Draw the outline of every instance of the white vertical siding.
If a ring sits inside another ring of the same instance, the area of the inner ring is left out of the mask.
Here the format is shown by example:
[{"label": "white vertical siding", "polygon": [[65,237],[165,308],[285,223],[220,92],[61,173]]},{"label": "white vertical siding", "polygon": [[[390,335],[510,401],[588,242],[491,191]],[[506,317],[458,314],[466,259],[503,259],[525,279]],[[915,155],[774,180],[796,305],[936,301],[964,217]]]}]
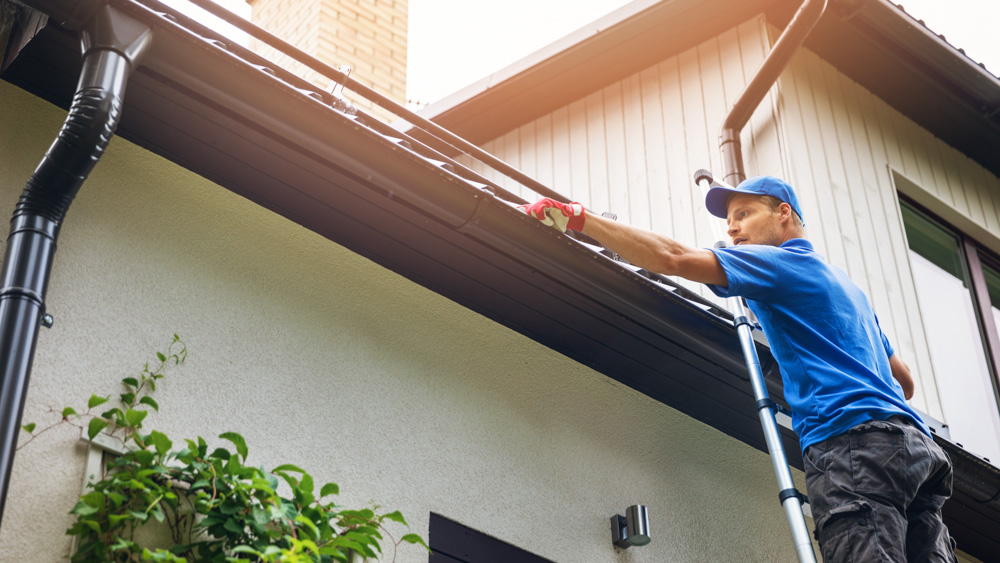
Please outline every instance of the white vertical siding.
[{"label": "white vertical siding", "polygon": [[997,178],[808,51],[802,50],[795,56],[779,82],[780,102],[791,170],[790,179],[802,198],[810,237],[831,262],[845,269],[868,293],[887,335],[915,371],[917,383],[914,405],[939,419],[944,419],[914,285],[892,172],[900,173],[925,191],[914,195],[994,249],[1000,245],[996,235],[1000,222],[996,201],[1000,186]]},{"label": "white vertical siding", "polygon": [[[892,108],[804,48],[796,54],[769,95],[763,100],[742,134],[747,175],[772,174],[787,178],[799,193],[809,238],[830,262],[844,269],[868,294],[886,333],[916,373],[917,389],[914,405],[939,419],[943,417],[912,277],[892,171],[897,171],[927,191],[921,202],[949,212],[947,219],[957,221],[984,244],[1000,252],[1000,180]],[[706,247],[721,237],[721,223],[709,219],[691,173],[702,167],[721,172],[718,133],[722,120],[768,52],[777,32],[758,17],[517,129],[486,145],[487,149],[550,186],[598,211],[613,210],[623,222],[664,233]],[[530,200],[535,196],[507,180],[496,180]],[[699,284],[686,284],[706,297],[713,296]]]},{"label": "white vertical siding", "polygon": [[[670,234],[706,247],[722,237],[721,223],[709,220],[699,188],[693,183],[692,173],[701,167],[719,171],[718,132],[723,118],[769,49],[766,24],[760,17],[572,103],[484,145],[486,149],[549,186],[595,210],[616,212],[623,222]],[[743,132],[744,144],[755,149],[747,152],[748,169],[755,172],[783,175],[787,172],[777,121],[777,99],[769,95]],[[515,183],[490,172],[485,175],[529,200],[535,196]],[[712,297],[701,285],[690,284],[690,288]]]}]

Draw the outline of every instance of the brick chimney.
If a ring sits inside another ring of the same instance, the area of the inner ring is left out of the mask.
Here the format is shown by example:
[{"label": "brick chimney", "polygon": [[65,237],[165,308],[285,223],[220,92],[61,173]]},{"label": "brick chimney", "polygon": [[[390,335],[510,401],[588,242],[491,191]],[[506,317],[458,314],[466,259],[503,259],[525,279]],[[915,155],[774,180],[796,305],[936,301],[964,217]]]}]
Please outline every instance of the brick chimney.
[{"label": "brick chimney", "polygon": [[[407,30],[408,0],[247,0],[252,8],[252,22],[335,68],[345,65],[352,67],[350,77],[405,106],[406,98]],[[331,81],[325,78],[254,40],[250,47],[267,58],[325,89]],[[344,94],[355,106],[384,119],[390,119],[390,115],[358,95],[346,90]]]}]

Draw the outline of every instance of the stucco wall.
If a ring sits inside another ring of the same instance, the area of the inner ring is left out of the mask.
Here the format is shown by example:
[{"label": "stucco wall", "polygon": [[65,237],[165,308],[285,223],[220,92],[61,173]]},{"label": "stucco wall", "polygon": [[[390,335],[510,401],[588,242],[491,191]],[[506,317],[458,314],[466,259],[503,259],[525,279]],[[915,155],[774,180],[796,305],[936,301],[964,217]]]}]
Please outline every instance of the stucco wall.
[{"label": "stucco wall", "polygon": [[[188,342],[191,356],[186,365],[170,371],[156,392],[162,413],[150,417],[151,425],[177,438],[201,435],[216,445],[221,431],[242,432],[250,446],[250,462],[270,467],[289,461],[312,471],[318,482],[339,482],[342,504],[362,505],[372,500],[403,511],[415,531],[425,536],[431,510],[555,561],[790,561],[794,556],[767,456],[488,320],[117,137],[71,208],[61,236],[47,302],[56,326],[41,333],[23,420],[45,424],[53,418],[48,409],[83,404],[91,392],[113,393],[120,378],[134,374],[176,331]],[[82,481],[83,453],[75,429],[63,428],[42,435],[17,454],[0,536],[0,562],[58,561],[70,544],[63,534]],[[0,213],[9,217],[21,188],[60,127],[64,112],[0,81]],[[608,517],[635,502],[649,505],[654,537],[652,545],[621,552],[611,546]],[[397,562],[427,561],[419,548],[400,551]]]}]

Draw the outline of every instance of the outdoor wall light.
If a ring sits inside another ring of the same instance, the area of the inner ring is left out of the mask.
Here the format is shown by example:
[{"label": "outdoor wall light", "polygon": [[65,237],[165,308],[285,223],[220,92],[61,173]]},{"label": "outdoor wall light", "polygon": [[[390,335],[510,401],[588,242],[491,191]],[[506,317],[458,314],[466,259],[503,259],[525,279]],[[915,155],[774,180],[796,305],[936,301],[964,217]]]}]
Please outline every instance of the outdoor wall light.
[{"label": "outdoor wall light", "polygon": [[626,550],[629,546],[644,546],[651,542],[649,530],[649,524],[647,507],[643,505],[633,505],[627,508],[625,516],[617,515],[610,517],[613,544]]}]

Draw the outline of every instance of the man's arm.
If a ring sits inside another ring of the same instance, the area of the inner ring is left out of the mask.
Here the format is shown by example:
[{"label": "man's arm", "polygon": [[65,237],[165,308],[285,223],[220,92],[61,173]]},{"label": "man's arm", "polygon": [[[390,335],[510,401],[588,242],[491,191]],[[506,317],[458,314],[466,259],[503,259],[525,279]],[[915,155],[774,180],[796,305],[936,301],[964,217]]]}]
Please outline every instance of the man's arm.
[{"label": "man's arm", "polygon": [[914,393],[915,385],[908,366],[897,354],[893,354],[889,359],[890,366],[892,375],[901,386],[903,390],[905,399],[910,400]]},{"label": "man's arm", "polygon": [[726,287],[728,283],[725,273],[715,254],[709,250],[687,246],[671,238],[614,221],[599,215],[588,214],[581,232],[595,239],[633,264],[653,272],[668,275],[677,275],[692,281]]}]

